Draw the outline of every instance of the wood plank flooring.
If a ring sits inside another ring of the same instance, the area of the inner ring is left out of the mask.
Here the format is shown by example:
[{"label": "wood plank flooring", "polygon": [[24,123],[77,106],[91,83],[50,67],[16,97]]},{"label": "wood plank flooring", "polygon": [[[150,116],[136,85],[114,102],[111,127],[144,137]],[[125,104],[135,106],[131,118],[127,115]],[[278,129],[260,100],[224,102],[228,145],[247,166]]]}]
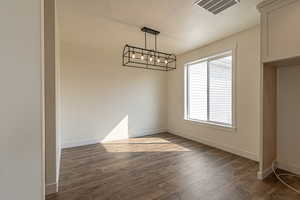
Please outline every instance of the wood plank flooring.
[{"label": "wood plank flooring", "polygon": [[[256,179],[256,175],[259,165],[255,162],[208,146],[166,133],[162,133],[145,137],[114,142],[66,149],[62,151],[62,156],[59,189],[58,193],[46,197],[47,200],[251,200],[295,200],[300,199],[300,196],[288,189],[278,182],[273,175],[263,182]],[[295,179],[287,180],[299,188],[300,188],[300,181]]]}]

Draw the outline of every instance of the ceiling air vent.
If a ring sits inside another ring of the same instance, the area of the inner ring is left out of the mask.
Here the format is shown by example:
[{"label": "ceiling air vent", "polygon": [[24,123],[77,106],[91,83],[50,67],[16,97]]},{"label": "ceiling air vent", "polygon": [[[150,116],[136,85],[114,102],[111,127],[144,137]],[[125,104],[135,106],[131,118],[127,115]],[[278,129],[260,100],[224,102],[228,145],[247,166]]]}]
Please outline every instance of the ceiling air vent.
[{"label": "ceiling air vent", "polygon": [[240,0],[200,0],[196,2],[195,1],[195,5],[199,6],[203,8],[216,15],[217,14],[234,5],[240,2]]}]

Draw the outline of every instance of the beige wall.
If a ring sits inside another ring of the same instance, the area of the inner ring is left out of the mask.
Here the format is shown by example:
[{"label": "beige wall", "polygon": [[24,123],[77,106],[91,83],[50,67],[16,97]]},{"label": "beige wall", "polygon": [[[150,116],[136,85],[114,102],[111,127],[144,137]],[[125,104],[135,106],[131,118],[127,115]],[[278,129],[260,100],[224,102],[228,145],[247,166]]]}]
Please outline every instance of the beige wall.
[{"label": "beige wall", "polygon": [[[209,45],[189,52],[178,57],[178,69],[168,74],[168,128],[170,132],[176,134],[189,138],[236,153],[254,160],[258,160],[259,148],[259,128],[260,122],[259,117],[260,89],[260,28],[257,26],[253,28],[234,35],[230,37],[213,43]],[[236,102],[235,106],[236,116],[236,130],[234,131],[201,124],[184,120],[184,65],[188,62],[212,55],[234,47],[237,46],[236,51],[236,67],[235,72],[236,76]]]},{"label": "beige wall", "polygon": [[62,96],[63,146],[70,146],[93,143],[99,141],[120,139],[154,133],[166,130],[166,98],[166,82],[167,77],[165,72],[123,67],[121,64],[121,55],[123,47],[126,41],[115,42],[112,40],[110,46],[102,45],[98,47],[91,47],[73,43],[61,42],[62,90]]},{"label": "beige wall", "polygon": [[42,83],[42,75],[41,30],[42,19],[41,12],[42,8],[40,0],[29,0],[25,1],[15,0],[1,0],[0,15],[1,33],[0,44],[0,89],[1,93],[0,116],[0,156],[1,160],[0,169],[0,189],[1,199],[9,199],[40,200],[44,198],[43,167],[43,156],[42,101],[42,92],[43,88]]},{"label": "beige wall", "polygon": [[[83,4],[67,0],[68,1],[57,1],[58,5],[59,22],[61,46],[61,61],[62,127],[62,141],[64,147],[93,143],[106,140],[120,139],[165,131],[167,127],[166,117],[167,101],[167,74],[163,72],[132,68],[126,68],[122,66],[122,52],[125,44],[129,44],[137,46],[144,45],[144,34],[140,32],[138,27],[102,16],[103,13],[97,12],[100,16],[85,11],[94,8],[93,4]],[[164,45],[164,40],[159,39],[159,49],[163,51],[169,46]],[[154,42],[153,37],[148,37],[148,47],[153,48]],[[82,10],[83,5],[87,10]]]},{"label": "beige wall", "polygon": [[300,82],[300,66],[278,67],[278,112],[277,143],[277,160],[281,168],[288,170],[292,172],[300,174],[300,150],[299,146],[300,136],[300,127],[299,123],[300,115],[300,92],[299,88]]}]

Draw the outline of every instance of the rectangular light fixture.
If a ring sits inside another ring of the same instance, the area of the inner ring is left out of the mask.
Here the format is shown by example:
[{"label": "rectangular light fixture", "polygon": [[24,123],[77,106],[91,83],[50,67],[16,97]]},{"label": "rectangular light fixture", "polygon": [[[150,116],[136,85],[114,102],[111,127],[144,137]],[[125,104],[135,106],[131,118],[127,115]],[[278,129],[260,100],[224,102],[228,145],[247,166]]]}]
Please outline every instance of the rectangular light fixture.
[{"label": "rectangular light fixture", "polygon": [[[157,50],[157,37],[160,33],[160,32],[153,29],[147,27],[143,27],[141,30],[145,35],[145,44],[144,48],[140,47],[133,46],[126,44],[123,50],[122,61],[123,66],[128,67],[140,68],[152,70],[165,71],[170,71],[176,69],[176,55],[169,53],[161,52]],[[154,35],[155,41],[155,49],[148,49],[147,46],[147,34],[149,34]]]}]

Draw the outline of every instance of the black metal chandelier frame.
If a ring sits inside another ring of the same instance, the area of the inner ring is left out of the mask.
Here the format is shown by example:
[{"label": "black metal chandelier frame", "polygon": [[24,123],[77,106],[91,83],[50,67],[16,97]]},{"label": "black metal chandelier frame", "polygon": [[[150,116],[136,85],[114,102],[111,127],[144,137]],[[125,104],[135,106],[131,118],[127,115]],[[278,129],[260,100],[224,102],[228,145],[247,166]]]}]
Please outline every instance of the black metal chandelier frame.
[{"label": "black metal chandelier frame", "polygon": [[[145,38],[145,44],[144,48],[138,47],[133,46],[126,44],[123,50],[122,62],[123,66],[130,67],[148,69],[153,70],[166,71],[170,71],[176,69],[176,55],[168,53],[157,51],[157,36],[160,32],[147,27],[143,27],[140,31],[144,32]],[[153,49],[148,49],[147,46],[147,34],[149,34],[154,35],[155,39],[155,48]]]}]

